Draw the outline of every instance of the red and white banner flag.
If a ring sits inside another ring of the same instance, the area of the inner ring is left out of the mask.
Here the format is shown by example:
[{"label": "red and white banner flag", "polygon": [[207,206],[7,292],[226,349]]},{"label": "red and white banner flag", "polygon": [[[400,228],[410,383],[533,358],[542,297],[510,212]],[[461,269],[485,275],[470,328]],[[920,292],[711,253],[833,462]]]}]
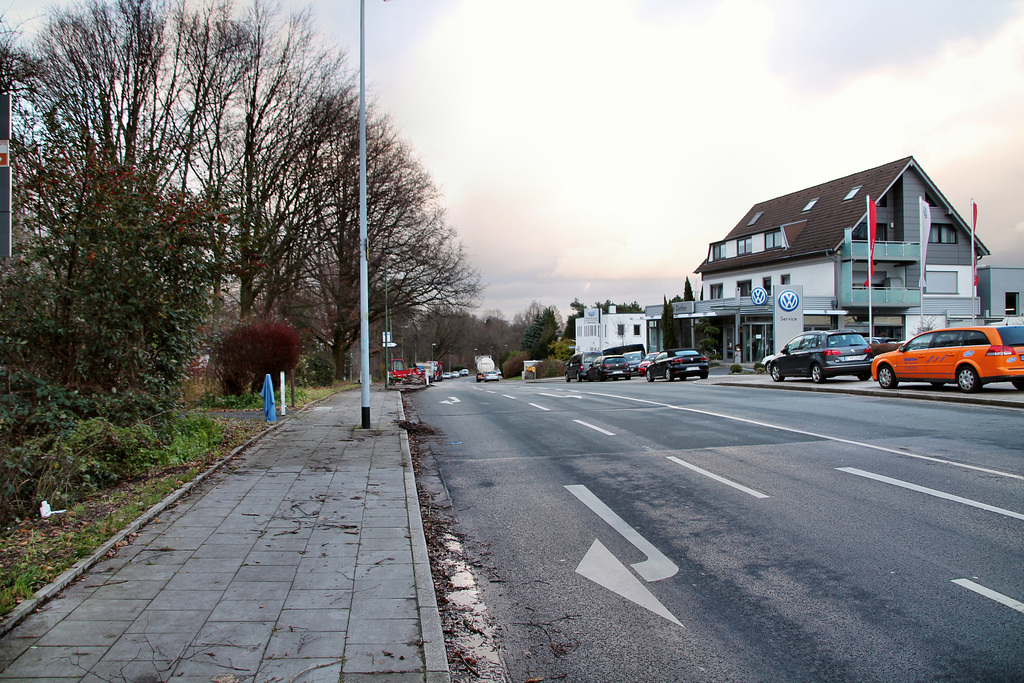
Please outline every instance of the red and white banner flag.
[{"label": "red and white banner flag", "polygon": [[924,197],[919,197],[920,233],[920,238],[921,254],[920,265],[919,288],[923,291],[926,287],[926,271],[927,249],[930,237],[931,227],[931,219],[930,206],[927,202]]},{"label": "red and white banner flag", "polygon": [[874,266],[873,257],[876,239],[876,230],[877,208],[876,203],[871,200],[870,196],[866,196],[867,210],[867,220],[869,251],[868,276],[864,286],[870,289],[874,272]]},{"label": "red and white banner flag", "polygon": [[971,200],[972,214],[971,239],[972,261],[972,273],[974,286],[978,286],[977,265],[977,256],[975,248],[975,235],[977,220],[978,208],[973,199]]}]

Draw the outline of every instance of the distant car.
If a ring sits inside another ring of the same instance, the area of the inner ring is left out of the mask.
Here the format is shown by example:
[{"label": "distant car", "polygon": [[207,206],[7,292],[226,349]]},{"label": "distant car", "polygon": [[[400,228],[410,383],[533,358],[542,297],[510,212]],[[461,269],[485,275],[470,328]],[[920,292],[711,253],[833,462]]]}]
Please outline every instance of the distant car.
[{"label": "distant car", "polygon": [[637,368],[637,373],[642,376],[644,376],[648,367],[653,361],[658,354],[657,352],[653,352],[647,354],[639,364]]},{"label": "distant car", "polygon": [[587,371],[594,360],[602,355],[599,351],[588,351],[574,354],[566,364],[566,383],[575,379],[581,383],[586,376]]},{"label": "distant car", "polygon": [[459,376],[465,377],[470,375],[468,368],[464,368],[459,371]]},{"label": "distant car", "polygon": [[450,372],[445,371],[442,375],[443,379],[452,379],[454,375]]},{"label": "distant car", "polygon": [[776,382],[780,382],[789,377],[810,377],[815,383],[822,383],[832,376],[853,375],[862,381],[870,378],[872,363],[870,357],[871,349],[866,339],[859,333],[847,330],[809,331],[796,336],[769,360],[766,368]]},{"label": "distant car", "polygon": [[657,379],[662,378],[671,381],[680,378],[685,381],[686,377],[695,376],[705,380],[709,373],[709,366],[707,357],[695,349],[679,348],[677,349],[669,349],[658,353],[652,363],[646,368],[646,375],[648,382],[653,382]]},{"label": "distant car", "polygon": [[490,370],[483,374],[483,382],[494,381],[498,382],[501,378],[501,375],[495,370]]},{"label": "distant car", "polygon": [[872,362],[872,375],[883,389],[896,388],[901,381],[928,382],[937,387],[954,382],[962,392],[976,392],[986,383],[1009,381],[1017,390],[1024,390],[1024,326],[987,327],[979,326],[940,329],[923,333],[911,339],[896,350],[878,355]]},{"label": "distant car", "polygon": [[596,357],[586,372],[586,377],[587,381],[614,379],[631,379],[631,373],[628,362],[623,355],[608,355]]},{"label": "distant car", "polygon": [[638,372],[638,368],[644,357],[643,351],[629,351],[621,354],[627,361],[629,365],[631,373],[635,374]]}]

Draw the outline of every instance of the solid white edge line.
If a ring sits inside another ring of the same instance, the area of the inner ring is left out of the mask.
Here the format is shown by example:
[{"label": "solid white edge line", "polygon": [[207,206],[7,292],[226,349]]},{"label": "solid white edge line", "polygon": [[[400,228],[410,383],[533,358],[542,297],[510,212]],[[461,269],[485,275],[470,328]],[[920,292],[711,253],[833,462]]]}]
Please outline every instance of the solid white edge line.
[{"label": "solid white edge line", "polygon": [[550,409],[535,403],[529,403],[529,405],[542,410],[545,411],[550,411]]},{"label": "solid white edge line", "polygon": [[590,392],[592,395],[623,399],[682,411],[691,412],[708,416],[737,421],[758,426],[812,437],[871,449],[907,457],[919,459],[987,473],[999,476],[1024,480],[1024,475],[1016,474],[913,453],[906,451],[812,432],[719,413],[660,402],[630,397]]},{"label": "solid white edge line", "polygon": [[615,433],[611,432],[599,427],[581,420],[575,419],[574,422],[599,432],[608,436],[615,436]]},{"label": "solid white edge line", "polygon": [[976,593],[1009,607],[1019,612],[1024,613],[1024,603],[999,593],[967,579],[954,579],[952,582]]},{"label": "solid white edge line", "polygon": [[667,456],[667,459],[692,470],[757,498],[768,498],[768,495],[742,485],[713,473],[673,456]]},{"label": "solid white edge line", "polygon": [[900,487],[981,509],[1024,521],[1024,514],[1019,513],[940,491],[858,469],[850,467],[842,467],[835,469],[845,472]]}]

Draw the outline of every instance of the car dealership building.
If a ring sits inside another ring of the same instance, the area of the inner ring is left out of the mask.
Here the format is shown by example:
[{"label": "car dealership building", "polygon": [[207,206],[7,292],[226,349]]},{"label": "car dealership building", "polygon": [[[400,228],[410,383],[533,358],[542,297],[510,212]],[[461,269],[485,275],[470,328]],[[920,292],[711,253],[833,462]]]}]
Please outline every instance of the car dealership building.
[{"label": "car dealership building", "polygon": [[[719,349],[724,359],[750,363],[777,351],[790,337],[808,329],[852,329],[865,335],[904,339],[922,330],[988,318],[1001,319],[1014,301],[1019,315],[1022,269],[984,269],[981,274],[994,284],[982,293],[1000,301],[983,304],[974,277],[976,260],[990,253],[912,156],[755,204],[721,240],[710,243],[707,256],[696,270],[702,277],[699,301],[674,303],[674,318],[680,343],[697,346],[697,321],[711,322],[719,331]],[[647,306],[645,318],[649,348],[661,349],[662,304]],[[869,278],[868,196],[875,205],[873,267]]]}]

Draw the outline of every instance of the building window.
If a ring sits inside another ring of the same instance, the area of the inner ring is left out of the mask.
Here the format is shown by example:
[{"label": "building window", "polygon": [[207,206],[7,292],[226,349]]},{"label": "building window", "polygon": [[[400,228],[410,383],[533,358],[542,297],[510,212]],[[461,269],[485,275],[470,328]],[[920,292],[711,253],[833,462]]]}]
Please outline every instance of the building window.
[{"label": "building window", "polygon": [[723,299],[723,284],[711,284],[709,289],[710,293],[710,299]]},{"label": "building window", "polygon": [[737,251],[738,255],[742,255],[752,253],[752,237],[748,237],[741,239],[737,240]]},{"label": "building window", "polygon": [[802,209],[802,212],[806,212],[810,210],[815,205],[819,198],[815,198],[811,200],[810,200],[806,206]]},{"label": "building window", "polygon": [[776,231],[769,232],[765,234],[765,250],[783,246],[781,230],[774,230]]},{"label": "building window", "polygon": [[634,324],[633,327],[633,336],[638,338],[641,334],[641,325],[639,324]]},{"label": "building window", "polygon": [[764,277],[762,281],[762,286],[766,291],[766,292],[770,294],[772,290],[772,281],[771,277]]},{"label": "building window", "polygon": [[780,276],[780,284],[783,285],[787,285],[791,284],[791,278],[790,274],[784,274]]},{"label": "building window", "polygon": [[765,213],[760,211],[756,213],[755,214],[748,223],[747,226],[751,226],[752,225]]},{"label": "building window", "polygon": [[848,194],[845,196],[843,201],[847,201],[853,198],[858,192],[862,186],[856,186],[850,190]]},{"label": "building window", "polygon": [[938,244],[957,244],[957,234],[955,229],[952,225],[944,224],[932,224],[931,231],[929,237],[929,243]]},{"label": "building window", "polygon": [[1020,292],[1005,292],[1005,315],[1018,315],[1021,313],[1020,302]]},{"label": "building window", "polygon": [[740,297],[750,297],[752,290],[752,281],[741,281],[737,283],[737,287]]},{"label": "building window", "polygon": [[925,293],[930,294],[958,294],[958,280],[957,273],[953,271],[946,271],[926,270],[926,282]]},{"label": "building window", "polygon": [[726,258],[726,246],[723,242],[723,244],[717,244],[713,245],[712,250],[712,260],[720,260]]}]

